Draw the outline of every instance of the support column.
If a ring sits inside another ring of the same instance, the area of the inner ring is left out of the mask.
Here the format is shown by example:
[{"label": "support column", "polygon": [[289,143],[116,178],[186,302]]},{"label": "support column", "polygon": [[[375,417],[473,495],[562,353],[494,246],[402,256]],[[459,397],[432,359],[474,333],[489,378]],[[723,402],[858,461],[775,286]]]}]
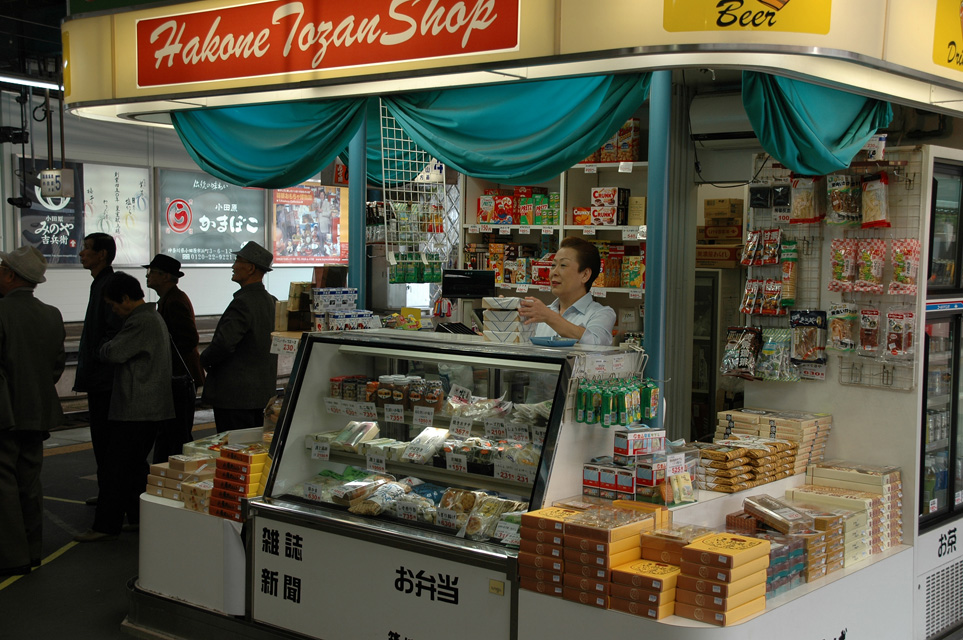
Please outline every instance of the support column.
[{"label": "support column", "polygon": [[367,116],[362,119],[361,125],[349,144],[348,172],[349,196],[348,228],[349,233],[348,268],[348,286],[358,290],[358,299],[363,305],[366,298],[365,284],[366,280],[366,204],[367,192],[366,169],[366,140]]}]

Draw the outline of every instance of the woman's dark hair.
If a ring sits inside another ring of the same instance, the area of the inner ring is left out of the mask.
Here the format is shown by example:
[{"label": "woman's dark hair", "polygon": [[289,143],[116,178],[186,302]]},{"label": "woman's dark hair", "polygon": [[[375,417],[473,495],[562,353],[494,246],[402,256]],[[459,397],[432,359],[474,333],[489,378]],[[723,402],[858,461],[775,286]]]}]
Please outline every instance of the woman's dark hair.
[{"label": "woman's dark hair", "polygon": [[119,271],[111,275],[105,283],[103,293],[104,297],[116,303],[121,303],[125,294],[131,300],[142,300],[144,297],[144,292],[138,280],[125,272]]},{"label": "woman's dark hair", "polygon": [[567,248],[573,250],[576,254],[579,272],[587,269],[591,269],[591,277],[585,284],[586,293],[590,291],[601,270],[601,260],[599,252],[595,245],[581,238],[571,236],[566,238],[560,243],[559,248]]},{"label": "woman's dark hair", "polygon": [[105,233],[97,232],[86,235],[84,239],[91,240],[92,249],[96,252],[107,250],[106,261],[109,266],[116,257],[116,244],[113,237]]}]

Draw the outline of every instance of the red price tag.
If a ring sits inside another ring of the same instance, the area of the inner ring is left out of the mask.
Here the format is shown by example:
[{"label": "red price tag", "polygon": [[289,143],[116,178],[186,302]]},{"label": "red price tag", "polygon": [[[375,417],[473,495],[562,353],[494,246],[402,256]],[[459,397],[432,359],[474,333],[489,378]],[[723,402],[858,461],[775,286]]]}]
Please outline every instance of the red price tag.
[{"label": "red price tag", "polygon": [[376,421],[378,416],[376,405],[372,402],[363,402],[358,404],[358,408],[363,419],[367,421]]},{"label": "red price tag", "polygon": [[525,284],[521,284],[517,286],[517,292],[520,293],[527,293],[529,290],[529,285]]},{"label": "red price tag", "polygon": [[542,228],[542,235],[554,235],[555,231],[556,230],[552,227],[546,226]]},{"label": "red price tag", "polygon": [[312,447],[311,458],[327,462],[330,458],[330,442],[314,442]]},{"label": "red price tag", "polygon": [[584,226],[582,229],[583,234],[586,236],[594,236],[596,235],[596,231],[595,227],[591,226]]},{"label": "red price tag", "polygon": [[469,233],[476,233],[476,234],[480,232],[479,226],[477,225],[470,225],[469,228]]},{"label": "red price tag", "polygon": [[398,519],[409,521],[418,521],[417,509],[416,505],[402,501],[396,503]]},{"label": "red price tag", "polygon": [[385,421],[389,423],[404,423],[405,421],[404,405],[388,404],[384,405],[385,415]]},{"label": "red price tag", "polygon": [[463,439],[471,437],[472,423],[472,419],[461,417],[456,417],[451,420],[449,432],[452,437]]},{"label": "red price tag", "polygon": [[508,236],[506,235],[511,235],[511,228],[506,226],[504,226],[499,228],[499,235]]},{"label": "red price tag", "polygon": [[331,414],[339,415],[343,413],[342,408],[342,404],[340,399],[332,398],[325,398],[325,403],[327,412]]},{"label": "red price tag", "polygon": [[629,299],[643,299],[643,291],[640,289],[634,289],[629,291]]},{"label": "red price tag", "polygon": [[346,401],[342,401],[343,410],[342,410],[343,414],[347,416],[353,418],[358,418],[361,414],[358,407],[358,403],[354,402]]},{"label": "red price tag", "polygon": [[414,407],[414,425],[420,427],[429,427],[433,425],[434,407]]},{"label": "red price tag", "polygon": [[507,431],[503,420],[490,418],[485,420],[485,428],[486,436],[491,439],[505,439],[507,436]]},{"label": "red price tag", "polygon": [[448,509],[438,509],[436,513],[437,517],[437,524],[443,527],[456,530],[460,529],[460,526],[457,520],[457,514],[455,511]]},{"label": "red price tag", "polygon": [[480,225],[480,231],[483,233],[491,233],[492,231],[492,225],[488,224],[482,224],[484,225]]},{"label": "red price tag", "polygon": [[540,446],[544,444],[544,442],[547,430],[547,427],[541,426],[533,427],[532,439],[533,443]]},{"label": "red price tag", "polygon": [[460,473],[468,473],[467,464],[467,459],[464,454],[446,453],[446,465],[448,470]]},{"label": "red price tag", "polygon": [[368,469],[377,473],[385,473],[386,469],[386,460],[384,454],[372,454],[368,453],[366,457],[367,469]]},{"label": "red price tag", "polygon": [[529,235],[531,232],[531,227],[529,226],[520,226],[519,229],[519,234],[524,235]]},{"label": "red price tag", "polygon": [[509,424],[506,429],[507,433],[507,437],[511,440],[522,442],[526,442],[530,441],[528,425]]}]

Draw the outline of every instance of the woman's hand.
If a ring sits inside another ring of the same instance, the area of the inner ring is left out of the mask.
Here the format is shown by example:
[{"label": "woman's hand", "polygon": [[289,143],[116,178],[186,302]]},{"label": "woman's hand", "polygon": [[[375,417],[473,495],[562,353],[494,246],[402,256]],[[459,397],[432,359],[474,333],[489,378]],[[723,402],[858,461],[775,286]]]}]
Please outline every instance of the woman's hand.
[{"label": "woman's hand", "polygon": [[532,297],[526,297],[521,300],[519,308],[519,313],[525,325],[541,322],[547,322],[553,317],[559,317],[558,313],[550,309],[539,299]]}]

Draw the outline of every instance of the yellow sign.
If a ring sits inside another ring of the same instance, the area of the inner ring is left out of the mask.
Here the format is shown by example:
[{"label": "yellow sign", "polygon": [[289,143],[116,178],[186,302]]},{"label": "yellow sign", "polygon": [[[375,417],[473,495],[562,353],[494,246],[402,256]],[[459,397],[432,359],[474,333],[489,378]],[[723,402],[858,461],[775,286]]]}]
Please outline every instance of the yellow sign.
[{"label": "yellow sign", "polygon": [[667,32],[717,31],[747,31],[828,34],[831,23],[831,0],[664,0],[663,27]]},{"label": "yellow sign", "polygon": [[505,592],[505,586],[504,582],[490,579],[489,592],[495,595],[504,596]]},{"label": "yellow sign", "polygon": [[934,37],[933,60],[935,64],[963,72],[963,3],[958,0],[937,0],[937,5],[934,24]]}]

